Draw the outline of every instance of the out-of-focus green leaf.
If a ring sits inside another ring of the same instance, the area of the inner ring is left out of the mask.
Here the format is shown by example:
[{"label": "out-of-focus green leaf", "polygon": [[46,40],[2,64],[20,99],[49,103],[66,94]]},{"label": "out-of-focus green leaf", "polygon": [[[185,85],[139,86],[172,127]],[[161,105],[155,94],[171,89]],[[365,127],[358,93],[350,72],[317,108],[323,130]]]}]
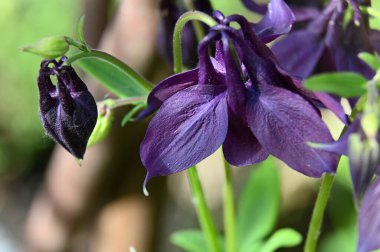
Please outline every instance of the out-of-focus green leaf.
[{"label": "out-of-focus green leaf", "polygon": [[84,31],[84,20],[85,16],[81,16],[78,22],[77,27],[78,37],[79,41],[86,45],[87,45],[86,40],[85,42]]},{"label": "out-of-focus green leaf", "polygon": [[377,56],[366,52],[362,52],[358,54],[359,58],[365,62],[375,70],[376,70],[380,69],[380,58]]},{"label": "out-of-focus green leaf", "polygon": [[[197,230],[183,230],[181,231],[175,232],[175,233],[171,235],[170,239],[172,243],[186,251],[191,252],[205,252],[209,251],[208,248],[207,242],[204,236],[201,231]],[[223,245],[223,240],[224,239],[220,238],[220,244]]]},{"label": "out-of-focus green leaf", "polygon": [[305,81],[305,87],[310,90],[318,92],[325,92],[337,95],[343,97],[358,97],[362,95],[366,92],[366,84],[367,80],[361,75],[356,73],[348,72],[337,72],[335,73],[328,73],[315,75],[311,77]]},{"label": "out-of-focus green leaf", "polygon": [[278,249],[280,248],[289,247],[294,247],[298,245],[302,242],[302,238],[301,234],[294,230],[289,228],[283,228],[285,229],[280,229],[275,232],[264,244],[262,248],[258,251],[261,252],[273,252]]},{"label": "out-of-focus green leaf", "polygon": [[120,98],[123,98],[137,96],[143,96],[148,94],[149,90],[145,88],[139,83],[137,79],[127,72],[115,66],[109,62],[99,58],[83,58],[78,60],[74,63],[82,69],[87,73],[97,80],[109,90]]},{"label": "out-of-focus green leaf", "polygon": [[272,159],[269,159],[253,170],[241,194],[238,204],[237,227],[237,236],[239,247],[240,248],[247,246],[244,244],[253,244],[261,239],[262,239],[272,231],[276,221],[280,205],[280,184],[279,175]]}]

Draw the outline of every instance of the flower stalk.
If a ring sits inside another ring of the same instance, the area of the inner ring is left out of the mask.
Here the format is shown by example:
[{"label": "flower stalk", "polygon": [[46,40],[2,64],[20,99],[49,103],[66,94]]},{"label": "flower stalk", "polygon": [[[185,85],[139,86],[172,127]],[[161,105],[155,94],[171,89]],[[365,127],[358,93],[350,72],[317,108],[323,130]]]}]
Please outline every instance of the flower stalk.
[{"label": "flower stalk", "polygon": [[226,244],[226,252],[233,252],[237,251],[236,248],[236,235],[235,212],[234,198],[233,187],[233,180],[231,166],[224,160],[225,177],[224,194],[224,220]]},{"label": "flower stalk", "polygon": [[[206,201],[202,187],[196,167],[192,167],[187,170],[188,178],[192,194],[193,199],[193,203],[196,209],[197,215],[203,232],[206,238],[208,245],[209,251],[216,252],[220,252],[221,250],[220,245],[218,239],[218,233],[215,225],[212,219],[211,213]],[[181,73],[183,70],[182,51],[181,38],[181,34],[184,27],[187,22],[190,21],[198,20],[203,22],[210,26],[217,25],[216,21],[211,17],[201,12],[195,11],[190,11],[192,12],[187,12],[180,17],[177,22],[174,30],[173,41],[174,73]]]}]

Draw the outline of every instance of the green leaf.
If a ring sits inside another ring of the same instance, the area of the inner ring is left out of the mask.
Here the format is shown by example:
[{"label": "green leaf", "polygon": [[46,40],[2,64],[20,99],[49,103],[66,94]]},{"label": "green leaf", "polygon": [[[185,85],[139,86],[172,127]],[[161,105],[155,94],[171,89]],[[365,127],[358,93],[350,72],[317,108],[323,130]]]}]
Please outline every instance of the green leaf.
[{"label": "green leaf", "polygon": [[376,70],[380,69],[380,58],[377,56],[366,52],[363,52],[359,53],[358,57],[370,66],[375,70]]},{"label": "green leaf", "polygon": [[251,244],[262,239],[271,232],[275,225],[280,205],[280,184],[279,175],[275,165],[274,160],[270,158],[258,167],[254,168],[242,192],[238,203],[237,226],[237,236],[239,247],[241,248],[245,247],[245,244]]},{"label": "green leaf", "polygon": [[146,106],[146,102],[138,104],[133,108],[124,116],[122,120],[121,125],[123,127],[131,120],[133,116],[137,114],[138,110],[139,111]]},{"label": "green leaf", "polygon": [[191,252],[198,252],[202,251],[206,252],[208,251],[208,247],[207,242],[204,236],[201,231],[197,230],[183,230],[181,231],[175,232],[175,233],[171,235],[170,239],[172,243],[186,251]]},{"label": "green leaf", "polygon": [[[146,86],[146,81],[140,76],[125,64],[121,67],[117,66],[112,62],[105,59],[92,55],[90,56],[77,59],[73,64],[75,64],[82,69],[91,76],[97,80],[109,90],[120,98],[123,98],[137,96],[147,96],[150,90]],[[97,54],[102,55],[102,52],[96,52]],[[93,54],[93,51],[88,54]],[[119,65],[123,64],[118,62]]]},{"label": "green leaf", "polygon": [[86,40],[85,42],[84,31],[84,20],[85,16],[81,16],[78,22],[77,27],[78,37],[79,41],[86,45],[87,45]]},{"label": "green leaf", "polygon": [[366,86],[367,80],[362,75],[350,72],[337,72],[335,73],[327,73],[323,74],[315,75],[311,77],[305,81],[305,87],[310,90],[318,92],[325,92],[337,95],[343,97],[358,97],[362,95],[366,92]]},{"label": "green leaf", "polygon": [[285,228],[283,229],[277,230],[265,243],[261,249],[258,251],[263,252],[272,252],[280,248],[285,248],[294,247],[298,245],[302,242],[302,238],[301,234],[294,230],[289,228]]}]

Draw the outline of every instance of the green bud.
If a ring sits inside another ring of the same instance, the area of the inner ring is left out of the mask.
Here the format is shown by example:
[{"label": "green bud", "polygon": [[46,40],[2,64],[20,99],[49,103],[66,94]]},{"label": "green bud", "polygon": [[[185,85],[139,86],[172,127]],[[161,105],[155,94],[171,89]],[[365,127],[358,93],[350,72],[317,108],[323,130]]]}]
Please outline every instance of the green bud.
[{"label": "green bud", "polygon": [[69,47],[68,38],[64,36],[54,36],[50,37],[47,37],[39,41],[33,45],[20,48],[21,51],[29,52],[40,56],[46,59],[55,59],[55,58],[63,56],[69,49]]},{"label": "green bud", "polygon": [[112,112],[108,107],[103,104],[103,105],[100,106],[96,125],[90,137],[88,142],[87,147],[90,147],[100,142],[106,138],[110,131],[112,124],[114,118]]},{"label": "green bud", "polygon": [[361,126],[367,137],[367,138],[371,139],[376,138],[377,133],[379,128],[379,121],[375,113],[365,113],[362,118],[361,121]]}]

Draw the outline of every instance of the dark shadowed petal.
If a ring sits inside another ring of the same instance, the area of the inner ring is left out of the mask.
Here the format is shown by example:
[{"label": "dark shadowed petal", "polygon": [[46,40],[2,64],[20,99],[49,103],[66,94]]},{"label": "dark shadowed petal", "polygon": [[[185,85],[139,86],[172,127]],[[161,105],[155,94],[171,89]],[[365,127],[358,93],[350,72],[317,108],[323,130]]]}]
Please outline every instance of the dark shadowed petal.
[{"label": "dark shadowed petal", "polygon": [[272,50],[276,56],[281,67],[288,71],[292,74],[300,77],[305,78],[311,75],[317,64],[325,48],[325,46],[322,38],[317,34],[312,33],[307,30],[303,30],[301,31],[293,32],[283,39],[273,45]]},{"label": "dark shadowed petal", "polygon": [[228,131],[226,139],[223,144],[223,152],[226,159],[230,164],[237,166],[242,166],[255,164],[260,162],[266,159],[269,154],[263,149],[261,145],[256,138],[252,133],[245,122],[241,121],[242,120],[231,112],[229,114],[229,120]]},{"label": "dark shadowed petal", "polygon": [[279,36],[285,34],[289,32],[292,26],[295,21],[295,17],[293,13],[287,4],[282,0],[271,0],[268,5],[268,10],[265,15],[258,24],[254,25],[254,28],[259,37],[265,42],[269,42],[273,40]]},{"label": "dark shadowed petal", "polygon": [[313,149],[306,142],[317,142],[328,143],[333,141],[330,133],[327,127],[311,105],[300,96],[287,90],[271,86],[264,86],[261,90],[261,94],[252,93],[250,99],[247,104],[247,118],[249,127],[266,151],[282,160],[292,168],[310,177],[319,177],[325,172],[335,172],[337,164],[337,155],[325,151]]},{"label": "dark shadowed petal", "polygon": [[162,104],[166,100],[174,94],[181,90],[182,90],[188,87],[196,84],[198,80],[198,69],[194,69],[189,71],[174,75],[167,78],[162,81],[156,86],[152,90],[148,97],[148,104],[147,108],[138,115],[136,119],[141,119],[155,112]]},{"label": "dark shadowed petal", "polygon": [[359,213],[359,239],[357,252],[369,252],[380,248],[380,241],[379,237],[380,231],[380,181],[378,178],[369,188],[365,194]]},{"label": "dark shadowed petal", "polygon": [[301,22],[316,18],[319,14],[320,16],[320,12],[317,8],[311,7],[293,7],[293,5],[291,9],[295,17],[296,21],[297,22]]},{"label": "dark shadowed petal", "polygon": [[149,125],[144,139],[140,148],[140,153],[141,159],[148,172],[146,181],[153,176],[163,176],[179,172],[196,164],[216,151],[225,139],[227,133],[228,123],[228,118],[227,105],[224,87],[204,84],[190,87],[177,93],[164,102],[160,109]]}]

